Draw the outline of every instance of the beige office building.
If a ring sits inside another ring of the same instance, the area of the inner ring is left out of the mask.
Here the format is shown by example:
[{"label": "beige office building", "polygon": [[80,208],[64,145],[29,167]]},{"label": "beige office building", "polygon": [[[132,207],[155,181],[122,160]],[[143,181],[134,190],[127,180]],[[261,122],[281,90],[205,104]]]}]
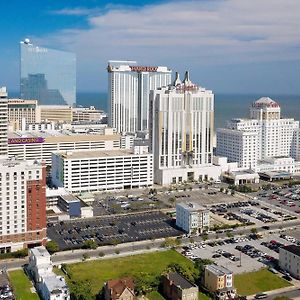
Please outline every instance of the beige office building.
[{"label": "beige office building", "polygon": [[77,108],[77,107],[72,109],[72,117],[73,122],[98,122],[102,119],[103,115],[104,115],[102,110],[99,110],[94,107],[95,106],[91,106],[89,107],[81,107]]},{"label": "beige office building", "polygon": [[40,105],[41,115],[41,121],[50,121],[64,123],[71,123],[72,121],[72,108],[71,106],[61,105]]},{"label": "beige office building", "polygon": [[9,130],[12,131],[18,130],[22,130],[26,124],[30,124],[39,123],[41,122],[41,118],[40,109],[38,105],[38,101],[36,100],[11,99],[9,99],[8,102],[8,118]]}]

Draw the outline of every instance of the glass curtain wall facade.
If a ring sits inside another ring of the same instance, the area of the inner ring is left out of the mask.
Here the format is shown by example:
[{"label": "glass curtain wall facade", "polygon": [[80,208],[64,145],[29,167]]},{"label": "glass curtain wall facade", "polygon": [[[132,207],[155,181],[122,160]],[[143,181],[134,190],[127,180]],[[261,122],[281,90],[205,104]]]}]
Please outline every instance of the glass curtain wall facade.
[{"label": "glass curtain wall facade", "polygon": [[76,57],[74,53],[51,49],[35,46],[28,42],[20,42],[20,49],[21,58],[20,69],[20,90],[22,99],[34,99],[39,101],[39,104],[48,105],[68,105],[72,106],[76,104]]}]

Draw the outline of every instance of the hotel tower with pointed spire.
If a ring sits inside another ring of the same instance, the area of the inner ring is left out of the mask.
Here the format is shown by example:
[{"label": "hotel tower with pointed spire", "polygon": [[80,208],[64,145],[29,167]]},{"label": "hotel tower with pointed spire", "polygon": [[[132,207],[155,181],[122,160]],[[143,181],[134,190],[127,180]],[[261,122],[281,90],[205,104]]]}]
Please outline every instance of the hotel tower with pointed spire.
[{"label": "hotel tower with pointed spire", "polygon": [[210,179],[211,178],[217,179],[220,174],[219,167],[212,165],[213,145],[214,113],[214,95],[211,90],[207,90],[194,84],[189,77],[189,72],[186,72],[183,82],[181,81],[177,72],[174,82],[170,86],[157,89],[150,92],[150,97],[151,117],[149,118],[152,122],[150,127],[151,147],[154,157],[154,171],[155,183],[163,185],[185,181]]}]

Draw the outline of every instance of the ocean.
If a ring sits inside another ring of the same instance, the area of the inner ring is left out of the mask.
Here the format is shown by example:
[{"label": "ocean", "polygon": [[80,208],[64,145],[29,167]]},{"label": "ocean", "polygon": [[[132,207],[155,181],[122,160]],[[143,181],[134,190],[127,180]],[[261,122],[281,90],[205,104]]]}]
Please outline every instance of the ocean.
[{"label": "ocean", "polygon": [[[267,96],[278,102],[281,106],[281,113],[282,117],[289,117],[300,121],[300,95],[268,95],[246,94],[241,95],[233,94],[215,94],[215,128],[225,127],[227,121],[233,118],[241,118],[249,116],[249,108],[252,102],[263,96]],[[88,106],[94,106],[107,112],[108,110],[108,104],[107,93],[95,92],[77,92],[77,105]],[[13,92],[8,95],[11,98],[20,96],[18,94]]]},{"label": "ocean", "polygon": [[[249,116],[249,108],[252,102],[256,100],[265,95],[245,94],[246,95],[223,94],[215,94],[215,128],[225,127],[227,121],[233,118],[241,118]],[[266,95],[276,101],[280,104],[282,117],[286,117],[295,118],[296,120],[300,120],[300,95]],[[84,106],[94,106],[99,109],[102,109],[107,112],[108,110],[108,102],[106,93],[84,93],[82,92],[77,94],[77,104]]]}]

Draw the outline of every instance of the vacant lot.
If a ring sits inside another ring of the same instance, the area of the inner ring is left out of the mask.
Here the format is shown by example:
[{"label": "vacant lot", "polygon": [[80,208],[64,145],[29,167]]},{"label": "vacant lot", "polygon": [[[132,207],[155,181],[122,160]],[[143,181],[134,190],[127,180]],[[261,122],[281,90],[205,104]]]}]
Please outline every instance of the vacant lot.
[{"label": "vacant lot", "polygon": [[176,263],[190,267],[194,264],[177,252],[172,250],[164,251],[119,258],[105,260],[91,261],[67,265],[67,271],[70,277],[71,278],[66,280],[77,281],[75,282],[87,280],[91,283],[92,294],[96,295],[102,289],[104,282],[125,276],[142,276],[155,277],[161,274],[169,264]]},{"label": "vacant lot", "polygon": [[154,291],[150,292],[150,293],[146,295],[146,298],[149,300],[165,300],[165,299],[160,293],[156,291]]},{"label": "vacant lot", "polygon": [[32,293],[30,289],[32,288],[32,284],[31,283],[26,275],[23,270],[17,270],[15,271],[11,271],[9,272],[9,276],[10,282],[15,294],[17,299],[28,300],[38,300],[40,299],[38,295],[36,293]]},{"label": "vacant lot", "polygon": [[285,287],[292,285],[287,281],[270,272],[266,269],[261,269],[261,270],[254,272],[239,274],[234,277],[234,283],[236,288],[239,295],[244,295],[244,296],[256,294],[256,293],[268,291]]}]

